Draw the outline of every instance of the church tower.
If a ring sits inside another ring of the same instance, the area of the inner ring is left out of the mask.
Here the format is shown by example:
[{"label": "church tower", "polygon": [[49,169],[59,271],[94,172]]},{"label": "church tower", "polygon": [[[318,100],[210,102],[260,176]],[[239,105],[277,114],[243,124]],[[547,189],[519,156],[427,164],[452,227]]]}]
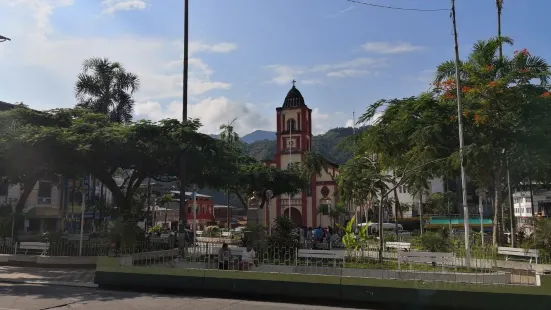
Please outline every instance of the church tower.
[{"label": "church tower", "polygon": [[[310,151],[312,143],[312,120],[311,118],[312,110],[308,108],[302,95],[295,85],[296,81],[293,80],[293,85],[287,94],[281,107],[276,108],[276,112],[277,133],[276,131],[277,143],[276,156],[275,160],[277,168],[282,169],[286,169],[290,164],[303,162],[305,152]],[[303,226],[308,226],[306,214],[309,213],[306,193],[300,193],[291,197],[288,195],[282,195],[276,199],[276,216],[288,215],[295,224]]]},{"label": "church tower", "polygon": [[[289,217],[295,225],[304,227],[331,226],[331,221],[327,215],[319,212],[321,206],[335,205],[337,188],[334,177],[338,174],[338,165],[331,163],[327,160],[325,170],[312,176],[309,187],[296,195],[282,195],[275,197],[270,204],[264,211],[264,225],[268,226],[276,217],[283,216]],[[269,160],[264,163],[285,170],[290,164],[303,162],[305,154],[312,149],[312,110],[307,106],[301,93],[295,86],[296,81],[293,81],[293,85],[287,94],[281,107],[276,108],[277,140],[276,154],[274,160]]]}]

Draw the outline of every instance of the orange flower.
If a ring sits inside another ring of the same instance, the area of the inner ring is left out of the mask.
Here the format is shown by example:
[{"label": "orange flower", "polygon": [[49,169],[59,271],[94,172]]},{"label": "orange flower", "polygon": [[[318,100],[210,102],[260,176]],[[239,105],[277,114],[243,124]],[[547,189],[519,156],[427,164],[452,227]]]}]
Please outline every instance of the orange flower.
[{"label": "orange flower", "polygon": [[449,91],[444,94],[444,98],[448,99],[452,99],[456,98],[456,95],[452,92]]},{"label": "orange flower", "polygon": [[477,113],[475,113],[474,116],[475,123],[479,124],[478,123],[480,122],[481,118],[481,116]]},{"label": "orange flower", "polygon": [[519,52],[526,56],[529,56],[530,55],[529,51],[525,48]]},{"label": "orange flower", "polygon": [[544,92],[541,96],[541,97],[546,98],[547,98],[551,97],[551,92]]},{"label": "orange flower", "polygon": [[472,89],[471,88],[467,86],[463,86],[462,88],[462,92],[465,92],[463,93],[468,92]]},{"label": "orange flower", "polygon": [[493,66],[491,65],[487,65],[486,67],[486,71],[491,71],[493,68]]},{"label": "orange flower", "polygon": [[493,87],[497,86],[497,82],[495,81],[491,81],[488,85],[491,87]]}]

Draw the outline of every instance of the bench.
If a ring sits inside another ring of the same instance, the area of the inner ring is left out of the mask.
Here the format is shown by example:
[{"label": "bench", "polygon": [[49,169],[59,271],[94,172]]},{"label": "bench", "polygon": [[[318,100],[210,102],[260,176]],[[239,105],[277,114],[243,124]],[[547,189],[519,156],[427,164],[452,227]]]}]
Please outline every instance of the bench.
[{"label": "bench", "polygon": [[535,259],[535,263],[538,264],[539,252],[539,250],[535,249],[524,249],[520,248],[502,247],[498,247],[498,254],[503,255],[505,255],[506,261],[508,261],[509,256],[514,256],[518,257],[529,258],[529,262],[532,263],[532,259]]},{"label": "bench", "polygon": [[[68,241],[80,241],[80,236],[78,235],[69,235],[67,238]],[[87,235],[83,235],[83,241],[87,241],[89,240],[89,236]]]},{"label": "bench", "polygon": [[410,251],[411,247],[411,243],[405,242],[387,242],[386,241],[385,246],[387,249],[393,249],[405,251]]},{"label": "bench", "polygon": [[326,259],[330,259],[334,261],[334,267],[337,268],[337,261],[342,261],[344,265],[345,251],[339,251],[321,250],[299,249],[296,253],[296,261],[298,265],[299,258],[306,258],[306,266],[308,266],[309,258]]},{"label": "bench", "polygon": [[29,252],[34,253],[40,253],[41,256],[44,256],[49,249],[49,243],[37,242],[20,242],[18,248],[21,250],[25,250],[25,254],[28,254]]},{"label": "bench", "polygon": [[[230,247],[229,250],[231,251],[231,255],[232,257],[230,265],[234,265],[231,267],[236,267],[238,262],[243,254],[243,252],[247,250],[247,248],[245,247]],[[212,264],[216,264],[216,268],[218,268],[217,263],[218,265],[218,254],[220,250],[223,247],[209,247],[206,254],[207,254],[208,259],[207,263],[210,265]]]},{"label": "bench", "polygon": [[445,264],[452,264],[455,268],[455,253],[425,252],[409,252],[399,251],[397,254],[398,270],[401,270],[401,263],[420,263],[441,264],[443,271]]}]

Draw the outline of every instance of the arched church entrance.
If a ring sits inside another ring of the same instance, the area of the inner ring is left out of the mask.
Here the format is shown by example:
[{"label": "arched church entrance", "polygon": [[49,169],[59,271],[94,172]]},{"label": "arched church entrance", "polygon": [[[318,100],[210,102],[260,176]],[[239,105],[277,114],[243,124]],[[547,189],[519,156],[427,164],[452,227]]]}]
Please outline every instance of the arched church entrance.
[{"label": "arched church entrance", "polygon": [[[302,227],[303,225],[303,221],[301,213],[297,208],[293,207],[291,207],[290,212],[290,217],[291,221],[295,226]],[[288,217],[289,217],[289,208],[286,208],[283,212],[283,216]]]}]

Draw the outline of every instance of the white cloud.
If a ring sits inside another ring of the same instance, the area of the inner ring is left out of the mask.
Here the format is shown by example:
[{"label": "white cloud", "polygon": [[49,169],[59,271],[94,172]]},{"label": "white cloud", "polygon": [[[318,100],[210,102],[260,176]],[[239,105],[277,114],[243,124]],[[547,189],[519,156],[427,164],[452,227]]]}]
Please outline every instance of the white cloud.
[{"label": "white cloud", "polygon": [[[371,73],[371,71],[365,68],[378,68],[386,65],[386,59],[382,58],[359,58],[348,61],[339,63],[318,65],[308,68],[295,67],[287,65],[271,65],[266,67],[272,70],[275,76],[270,81],[270,82],[281,85],[289,84],[292,80],[305,75],[318,75],[321,73],[328,77],[337,78],[353,77]],[[323,82],[318,78],[304,78],[311,84],[318,84]]]},{"label": "white cloud", "polygon": [[270,65],[266,67],[271,70],[275,73],[275,77],[270,80],[270,82],[280,85],[288,84],[294,79],[301,75],[305,71],[299,68],[295,68],[291,66],[281,65]]},{"label": "white cloud", "polygon": [[369,42],[362,45],[363,51],[381,54],[395,54],[404,53],[417,52],[425,49],[424,47],[420,46],[413,45],[409,43],[399,42],[394,43],[386,42]]},{"label": "white cloud", "polygon": [[118,11],[141,10],[147,8],[147,2],[140,0],[102,0],[101,4],[104,8],[102,13],[107,14],[112,14]]},{"label": "white cloud", "polygon": [[369,73],[370,72],[366,70],[348,69],[344,69],[342,70],[329,72],[327,75],[329,77],[341,78],[348,77],[353,77],[365,75]]},{"label": "white cloud", "polygon": [[[194,54],[199,52],[218,53],[226,53],[234,51],[237,47],[234,43],[223,42],[215,44],[209,44],[202,42],[191,42],[189,45],[189,52],[190,54]],[[182,45],[182,50],[183,48],[183,43]]]},{"label": "white cloud", "polygon": [[[124,35],[103,37],[99,35],[91,36],[65,35],[61,29],[53,29],[50,18],[55,10],[73,4],[73,0],[20,0],[16,1],[0,0],[0,19],[6,29],[10,29],[10,33],[1,33],[13,39],[9,44],[0,44],[0,69],[11,74],[0,75],[0,85],[3,101],[22,101],[34,108],[43,109],[58,107],[69,107],[75,104],[73,89],[76,76],[80,73],[83,60],[90,57],[107,57],[114,61],[120,61],[128,70],[137,74],[141,81],[141,89],[136,94],[136,99],[141,102],[165,100],[173,100],[182,96],[182,41],[167,38]],[[231,89],[231,82],[214,80],[214,70],[199,57],[201,52],[218,53],[225,53],[235,50],[236,45],[224,42],[220,43],[192,42],[189,49],[195,53],[189,60],[190,72],[189,95],[201,95],[215,89]]]},{"label": "white cloud", "polygon": [[[236,102],[224,97],[220,97],[214,98],[210,97],[188,106],[188,117],[201,119],[203,125],[201,132],[212,134],[219,134],[219,125],[230,122],[235,118],[234,127],[235,131],[241,135],[247,134],[255,130],[261,129],[266,130],[273,130],[275,126],[271,117],[266,117],[262,115],[254,104],[246,102]],[[150,119],[155,121],[167,118],[174,118],[181,119],[182,107],[181,102],[175,101],[165,106],[153,101],[137,102],[135,110],[135,114],[138,119]]]}]

